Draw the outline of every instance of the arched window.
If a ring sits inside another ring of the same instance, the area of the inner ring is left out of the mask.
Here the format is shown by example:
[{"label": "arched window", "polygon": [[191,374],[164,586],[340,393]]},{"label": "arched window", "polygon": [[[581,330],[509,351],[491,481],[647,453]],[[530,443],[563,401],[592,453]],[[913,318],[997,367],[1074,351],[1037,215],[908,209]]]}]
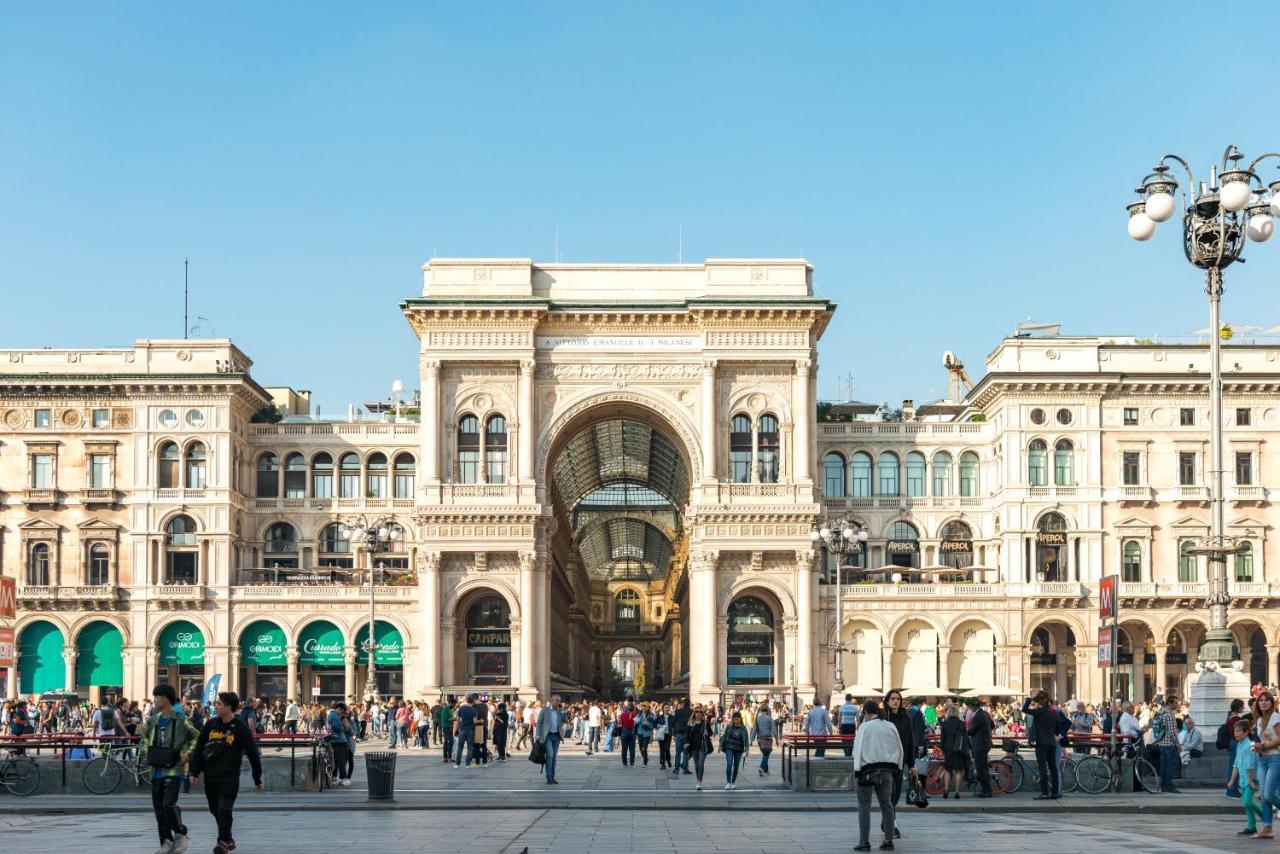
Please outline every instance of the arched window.
[{"label": "arched window", "polygon": [[186,449],[185,462],[185,477],[184,486],[189,489],[203,489],[206,485],[206,465],[207,461],[206,448],[202,442],[194,442]]},{"label": "arched window", "polygon": [[388,497],[388,466],[387,457],[382,452],[376,452],[368,456],[366,463],[366,498],[384,499]]},{"label": "arched window", "polygon": [[730,472],[732,483],[751,483],[752,435],[751,421],[746,414],[737,414],[731,420],[729,443]]},{"label": "arched window", "polygon": [[505,685],[510,679],[510,611],[505,599],[499,596],[486,596],[476,601],[468,610],[465,617],[467,674],[469,684],[480,685]]},{"label": "arched window", "polygon": [[910,497],[919,497],[926,495],[926,465],[924,455],[918,452],[909,452],[906,459],[906,494]]},{"label": "arched window", "polygon": [[1190,539],[1182,539],[1179,544],[1179,582],[1188,583],[1198,582],[1198,556],[1192,552],[1195,547],[1195,541]]},{"label": "arched window", "polygon": [[339,463],[339,498],[360,498],[359,486],[361,466],[359,457],[355,452],[342,454]]},{"label": "arched window", "polygon": [[167,538],[166,551],[165,576],[164,583],[172,585],[191,585],[197,583],[199,571],[199,556],[195,522],[189,517],[180,514],[169,521],[166,530]]},{"label": "arched window", "polygon": [[311,467],[312,475],[312,483],[311,494],[313,498],[322,499],[331,499],[333,495],[333,480],[334,472],[333,457],[328,453],[322,452],[315,455],[312,459]]},{"label": "arched window", "polygon": [[872,493],[872,463],[870,455],[861,451],[853,455],[851,469],[851,489],[850,493],[852,497],[870,497]]},{"label": "arched window", "polygon": [[394,485],[394,497],[398,499],[410,499],[414,497],[416,467],[415,457],[408,453],[400,453],[395,457],[393,465]]},{"label": "arched window", "polygon": [[899,484],[899,459],[896,454],[887,451],[880,454],[878,459],[879,479],[879,486],[878,495],[889,497],[900,495]]},{"label": "arched window", "polygon": [[1055,512],[1044,513],[1037,525],[1035,579],[1039,581],[1054,582],[1068,581],[1067,540],[1067,525],[1064,517]]},{"label": "arched window", "polygon": [[1241,543],[1242,550],[1235,555],[1235,577],[1237,582],[1251,582],[1254,580],[1253,573],[1253,555],[1251,543],[1247,541]]},{"label": "arched window", "polygon": [[1043,440],[1035,439],[1028,446],[1028,483],[1032,486],[1047,486],[1047,445]]},{"label": "arched window", "polygon": [[160,448],[158,457],[157,484],[159,488],[176,488],[179,484],[179,472],[180,452],[177,444],[173,442],[166,442]]},{"label": "arched window", "polygon": [[887,532],[886,553],[887,563],[896,566],[918,568],[920,555],[918,542],[919,538],[918,530],[911,523],[899,520],[890,525]]},{"label": "arched window", "polygon": [[759,418],[758,437],[758,451],[759,479],[761,483],[778,483],[779,473],[780,441],[778,419],[771,414],[764,414]]},{"label": "arched window", "polygon": [[634,624],[640,621],[641,596],[635,591],[627,587],[618,592],[615,598],[615,623]]},{"label": "arched window", "polygon": [[505,484],[507,480],[508,454],[508,439],[506,418],[501,415],[493,415],[486,421],[485,446],[486,468],[487,482],[493,484]]},{"label": "arched window", "polygon": [[276,498],[279,494],[279,466],[278,459],[274,453],[266,452],[258,458],[257,467],[256,498]]},{"label": "arched window", "polygon": [[106,545],[99,543],[91,547],[89,557],[89,569],[86,583],[91,586],[104,586],[110,583],[110,565],[109,552]]},{"label": "arched window", "polygon": [[940,451],[934,455],[932,462],[933,470],[933,496],[949,496],[951,492],[951,473],[952,457],[947,451]]},{"label": "arched window", "polygon": [[954,520],[945,524],[940,533],[940,564],[959,569],[968,567],[973,565],[973,530],[966,522]]},{"label": "arched window", "polygon": [[1063,439],[1056,442],[1054,454],[1054,483],[1058,486],[1069,486],[1074,485],[1073,446],[1069,440]]},{"label": "arched window", "polygon": [[959,461],[959,474],[960,496],[965,497],[976,497],[979,493],[979,460],[977,454],[970,451],[962,454]]},{"label": "arched window", "polygon": [[27,585],[32,586],[50,586],[51,582],[50,561],[50,548],[48,544],[43,542],[35,542],[28,548]]},{"label": "arched window", "polygon": [[264,562],[267,568],[296,568],[298,564],[298,545],[296,529],[289,523],[280,522],[271,525],[266,534]]},{"label": "arched window", "polygon": [[294,451],[285,457],[284,470],[284,498],[301,499],[306,497],[307,468],[303,454]]},{"label": "arched window", "polygon": [[839,453],[831,452],[824,457],[823,467],[824,477],[824,496],[832,498],[845,496],[845,460]]},{"label": "arched window", "polygon": [[322,528],[319,545],[319,565],[323,567],[330,567],[351,568],[353,564],[351,554],[351,547],[347,530],[341,523],[332,523]]},{"label": "arched window", "polygon": [[457,437],[457,478],[459,483],[466,484],[479,483],[480,423],[476,416],[468,414],[463,416],[458,422]]},{"label": "arched window", "polygon": [[1122,581],[1128,583],[1141,583],[1142,571],[1142,546],[1137,540],[1130,540],[1124,543],[1122,563]]},{"label": "arched window", "polygon": [[773,613],[766,603],[755,597],[747,596],[736,600],[729,606],[727,616],[728,627],[727,638],[727,673],[729,685],[767,685],[776,683],[774,671],[775,634]]}]

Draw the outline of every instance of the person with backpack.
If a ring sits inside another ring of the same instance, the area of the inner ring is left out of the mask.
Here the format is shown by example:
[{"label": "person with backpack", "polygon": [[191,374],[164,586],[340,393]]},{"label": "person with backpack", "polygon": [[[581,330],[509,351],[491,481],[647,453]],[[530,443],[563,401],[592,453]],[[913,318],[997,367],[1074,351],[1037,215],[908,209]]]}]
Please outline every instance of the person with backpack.
[{"label": "person with backpack", "polygon": [[338,701],[334,701],[326,715],[325,740],[333,750],[335,769],[338,778],[336,782],[337,786],[351,787],[351,782],[348,770],[351,766],[349,759],[349,746],[344,729],[343,718],[346,712],[346,705]]},{"label": "person with backpack", "polygon": [[233,692],[220,692],[214,704],[215,715],[201,731],[190,759],[189,781],[195,786],[201,773],[205,778],[205,793],[209,810],[217,824],[217,842],[213,854],[226,854],[237,847],[232,835],[233,811],[239,788],[239,778],[243,757],[249,757],[255,789],[263,790],[261,758],[252,729],[235,714],[239,704],[239,696]]},{"label": "person with backpack", "polygon": [[1234,729],[1236,722],[1243,719],[1245,705],[1243,699],[1236,699],[1231,702],[1227,719],[1225,723],[1219,727],[1216,734],[1215,745],[1218,749],[1227,751],[1229,756],[1228,771],[1228,781],[1226,791],[1226,797],[1240,797],[1239,780],[1233,783],[1231,777],[1234,768],[1238,741],[1235,737]]},{"label": "person with backpack", "polygon": [[152,802],[160,843],[157,854],[182,854],[189,849],[188,832],[182,821],[178,800],[181,792],[184,770],[196,744],[199,735],[188,719],[176,712],[177,693],[172,685],[164,684],[156,687],[153,692],[155,713],[145,722],[140,747],[140,762],[153,768],[151,783]]}]

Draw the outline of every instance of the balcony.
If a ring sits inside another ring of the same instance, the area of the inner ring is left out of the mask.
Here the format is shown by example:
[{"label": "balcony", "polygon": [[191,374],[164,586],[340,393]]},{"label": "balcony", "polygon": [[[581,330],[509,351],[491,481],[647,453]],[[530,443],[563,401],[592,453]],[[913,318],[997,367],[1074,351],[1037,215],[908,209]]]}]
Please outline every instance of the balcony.
[{"label": "balcony", "polygon": [[1206,486],[1192,485],[1180,485],[1176,487],[1176,498],[1179,503],[1207,503],[1209,499],[1209,491]]},{"label": "balcony", "polygon": [[793,503],[797,502],[797,489],[794,484],[784,483],[720,483],[718,487],[718,503],[749,503],[753,502],[772,503],[780,502]]},{"label": "balcony", "polygon": [[446,504],[495,504],[514,503],[517,498],[517,486],[513,484],[491,484],[479,483],[473,484],[447,483],[442,485],[442,501]]},{"label": "balcony", "polygon": [[166,488],[160,488],[155,491],[155,496],[157,501],[164,501],[185,502],[195,500],[205,500],[207,490],[202,488],[196,489]]},{"label": "balcony", "polygon": [[[330,584],[326,583],[310,584],[291,582],[283,582],[278,584],[245,584],[231,588],[231,598],[233,602],[270,602],[293,601],[320,602],[367,606],[369,599],[369,585]],[[374,588],[375,602],[408,601],[417,599],[417,585],[380,585]]]},{"label": "balcony", "polygon": [[843,585],[841,589],[842,596],[847,600],[886,599],[967,599],[978,598],[985,599],[1002,598],[1005,594],[1004,586],[996,584],[970,583],[949,584],[917,583],[885,584],[860,584]]},{"label": "balcony", "polygon": [[83,489],[79,494],[81,504],[85,506],[114,506],[120,501],[120,493],[113,489],[95,488]]},{"label": "balcony", "polygon": [[321,423],[285,424],[254,424],[250,426],[250,435],[257,437],[336,436],[352,437],[399,436],[413,436],[419,433],[419,424],[415,422],[392,423],[380,422],[357,422],[351,423],[319,422]]},{"label": "balcony", "polygon": [[60,589],[58,597],[60,601],[72,602],[82,605],[111,606],[119,597],[120,591],[116,585],[80,585]]},{"label": "balcony", "polygon": [[207,593],[206,587],[201,584],[162,584],[152,588],[152,598],[159,601],[161,607],[178,608],[187,608],[196,607],[205,600]]},{"label": "balcony", "polygon": [[1158,594],[1158,585],[1153,582],[1121,582],[1119,586],[1118,596],[1123,599],[1127,598],[1131,599],[1140,598],[1155,598]]},{"label": "balcony", "polygon": [[1030,486],[1028,489],[1028,496],[1032,498],[1049,499],[1073,499],[1077,497],[1078,491],[1078,487],[1074,486]]},{"label": "balcony", "polygon": [[1228,496],[1229,500],[1238,505],[1247,504],[1262,504],[1268,502],[1267,491],[1263,486],[1247,485],[1237,485],[1230,488]]},{"label": "balcony", "polygon": [[1154,502],[1155,498],[1155,490],[1148,486],[1127,485],[1121,487],[1120,498],[1122,503],[1129,503],[1148,504]]},{"label": "balcony", "polygon": [[24,503],[29,507],[36,507],[41,506],[52,507],[58,505],[60,498],[59,490],[47,488],[33,488],[26,490],[23,496]]},{"label": "balcony", "polygon": [[58,588],[50,585],[23,585],[18,588],[17,595],[21,608],[26,609],[44,609],[53,607],[58,597]]}]

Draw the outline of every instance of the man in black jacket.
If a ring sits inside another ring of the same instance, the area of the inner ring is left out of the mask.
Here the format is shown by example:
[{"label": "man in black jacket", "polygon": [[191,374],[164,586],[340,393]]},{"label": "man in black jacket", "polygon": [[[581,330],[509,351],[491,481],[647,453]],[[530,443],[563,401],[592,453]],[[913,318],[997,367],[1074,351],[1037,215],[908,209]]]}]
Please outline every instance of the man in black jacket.
[{"label": "man in black jacket", "polygon": [[240,700],[235,692],[221,692],[214,704],[215,715],[204,726],[191,757],[190,768],[190,782],[194,785],[202,772],[205,777],[205,792],[209,810],[216,820],[218,832],[215,854],[225,854],[236,848],[232,834],[233,810],[239,787],[239,777],[243,756],[248,754],[255,786],[258,791],[263,790],[261,757],[253,734],[246,723],[235,715]]},{"label": "man in black jacket", "polygon": [[[895,689],[886,694],[882,712],[883,718],[897,729],[902,748],[903,768],[894,778],[891,798],[895,811],[901,797],[904,773],[915,776],[914,763],[917,745],[914,734],[915,728],[910,714],[904,703],[901,692]],[[894,838],[901,838],[901,833],[895,823]],[[920,723],[923,727],[923,717]]]},{"label": "man in black jacket", "polygon": [[1057,760],[1060,716],[1044,690],[1031,697],[1027,698],[1021,710],[1031,718],[1028,728],[1028,737],[1034,741],[1035,753],[1039,772],[1041,792],[1035,799],[1057,799],[1061,798],[1059,768]]},{"label": "man in black jacket", "polygon": [[984,798],[992,797],[989,764],[989,754],[992,748],[993,720],[978,698],[968,698],[965,703],[974,711],[968,725],[976,775],[981,789],[977,797]]},{"label": "man in black jacket", "polygon": [[688,768],[689,756],[686,746],[689,722],[692,715],[690,701],[686,698],[679,709],[673,715],[672,723],[675,745],[675,754],[673,768],[673,774],[679,774],[682,770],[686,775],[691,773]]}]

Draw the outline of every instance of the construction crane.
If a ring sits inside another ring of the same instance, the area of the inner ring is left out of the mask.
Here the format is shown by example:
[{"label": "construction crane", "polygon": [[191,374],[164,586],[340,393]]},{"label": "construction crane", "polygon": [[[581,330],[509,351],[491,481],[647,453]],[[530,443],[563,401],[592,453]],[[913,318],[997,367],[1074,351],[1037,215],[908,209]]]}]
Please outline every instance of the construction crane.
[{"label": "construction crane", "polygon": [[951,351],[945,351],[943,358],[943,364],[949,373],[949,400],[957,402],[962,401],[966,394],[973,389],[973,383],[960,359]]}]

